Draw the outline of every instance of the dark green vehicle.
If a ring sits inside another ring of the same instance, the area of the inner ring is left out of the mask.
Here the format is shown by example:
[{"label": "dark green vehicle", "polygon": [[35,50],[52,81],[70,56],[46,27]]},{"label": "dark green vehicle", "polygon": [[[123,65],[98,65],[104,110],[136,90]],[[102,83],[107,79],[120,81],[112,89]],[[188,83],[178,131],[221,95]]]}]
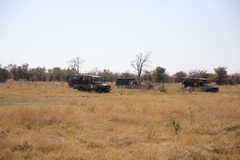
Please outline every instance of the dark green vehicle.
[{"label": "dark green vehicle", "polygon": [[219,90],[220,89],[216,86],[214,86],[210,85],[210,81],[209,80],[205,78],[201,78],[187,77],[183,77],[182,80],[182,84],[183,88],[189,87],[193,90],[199,89],[204,92],[218,92]]},{"label": "dark green vehicle", "polygon": [[111,88],[111,86],[107,84],[102,83],[101,78],[100,76],[91,75],[79,74],[74,74],[72,75],[71,75],[69,80],[68,83],[69,86],[75,89],[77,89],[81,91],[96,91],[100,93],[105,92],[105,93],[110,92]]}]

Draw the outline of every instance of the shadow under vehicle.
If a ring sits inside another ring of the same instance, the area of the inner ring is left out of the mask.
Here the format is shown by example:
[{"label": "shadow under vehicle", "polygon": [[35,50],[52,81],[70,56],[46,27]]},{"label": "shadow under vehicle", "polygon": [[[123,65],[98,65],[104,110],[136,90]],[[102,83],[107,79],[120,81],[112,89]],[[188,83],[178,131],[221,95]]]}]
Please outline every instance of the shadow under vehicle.
[{"label": "shadow under vehicle", "polygon": [[69,86],[75,89],[77,89],[81,91],[96,91],[100,93],[105,92],[105,93],[110,92],[111,88],[111,86],[107,84],[102,83],[101,78],[100,76],[91,75],[81,74],[74,74],[72,75],[71,75],[69,80],[68,83]]},{"label": "shadow under vehicle", "polygon": [[218,92],[219,90],[220,89],[216,86],[214,86],[210,85],[210,81],[208,79],[204,78],[199,78],[187,77],[183,77],[182,80],[182,88],[185,88],[190,87],[193,91],[199,89],[202,91],[207,92]]}]

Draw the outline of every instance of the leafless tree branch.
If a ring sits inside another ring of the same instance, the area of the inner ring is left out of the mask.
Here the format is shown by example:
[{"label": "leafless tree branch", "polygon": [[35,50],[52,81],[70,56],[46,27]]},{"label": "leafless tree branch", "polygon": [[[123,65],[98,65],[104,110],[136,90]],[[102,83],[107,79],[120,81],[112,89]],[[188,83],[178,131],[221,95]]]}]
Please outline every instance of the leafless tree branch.
[{"label": "leafless tree branch", "polygon": [[79,73],[80,67],[85,61],[86,60],[79,58],[81,57],[76,57],[78,58],[75,58],[71,60],[68,62],[71,68],[75,69],[77,73]]},{"label": "leafless tree branch", "polygon": [[142,55],[144,54],[140,52],[139,54],[136,54],[136,59],[131,61],[130,62],[130,66],[132,66],[137,72],[138,77],[138,81],[140,84],[140,79],[143,69],[148,66],[148,64],[150,57],[151,53],[150,52],[146,52],[146,55]]}]

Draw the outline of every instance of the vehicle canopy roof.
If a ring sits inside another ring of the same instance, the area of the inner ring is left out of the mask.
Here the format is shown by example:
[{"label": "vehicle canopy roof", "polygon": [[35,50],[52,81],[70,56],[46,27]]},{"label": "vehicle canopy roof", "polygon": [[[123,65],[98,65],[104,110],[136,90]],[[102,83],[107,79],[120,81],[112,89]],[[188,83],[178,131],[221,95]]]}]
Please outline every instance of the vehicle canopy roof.
[{"label": "vehicle canopy roof", "polygon": [[210,81],[210,80],[206,78],[202,78],[190,77],[182,77],[181,80],[183,82],[187,80],[194,81],[201,81],[207,83],[211,82]]},{"label": "vehicle canopy roof", "polygon": [[79,73],[75,73],[77,74],[73,74],[70,76],[81,76],[88,77],[101,78],[101,76],[91,75]]},{"label": "vehicle canopy roof", "polygon": [[135,80],[135,78],[119,78],[116,80]]},{"label": "vehicle canopy roof", "polygon": [[182,80],[188,80],[186,79],[193,80],[203,80],[210,81],[206,78],[202,78],[190,77],[182,77]]}]

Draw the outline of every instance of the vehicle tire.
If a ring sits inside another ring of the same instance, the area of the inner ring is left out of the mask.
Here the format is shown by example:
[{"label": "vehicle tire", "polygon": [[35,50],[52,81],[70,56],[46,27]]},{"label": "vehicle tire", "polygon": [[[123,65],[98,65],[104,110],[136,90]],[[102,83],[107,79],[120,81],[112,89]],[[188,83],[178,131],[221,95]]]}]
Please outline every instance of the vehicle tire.
[{"label": "vehicle tire", "polygon": [[78,90],[80,91],[84,91],[84,88],[83,87],[79,87]]},{"label": "vehicle tire", "polygon": [[69,88],[70,86],[72,89],[73,85],[71,81],[70,81],[68,81]]},{"label": "vehicle tire", "polygon": [[100,93],[102,93],[102,88],[98,88],[97,91]]}]

